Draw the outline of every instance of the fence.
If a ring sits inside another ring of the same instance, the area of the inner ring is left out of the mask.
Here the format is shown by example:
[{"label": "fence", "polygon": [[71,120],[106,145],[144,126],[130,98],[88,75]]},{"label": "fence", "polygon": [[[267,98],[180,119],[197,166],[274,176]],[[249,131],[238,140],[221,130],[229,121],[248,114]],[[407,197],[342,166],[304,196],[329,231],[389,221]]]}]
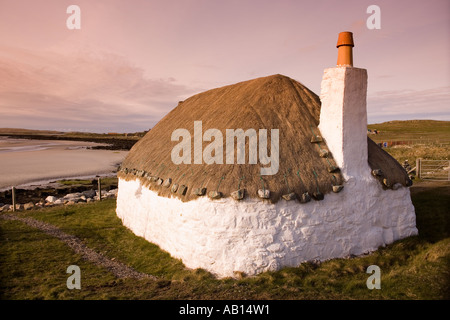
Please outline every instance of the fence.
[{"label": "fence", "polygon": [[416,169],[418,178],[426,180],[445,181],[450,181],[450,160],[425,160],[420,158],[416,160]]},{"label": "fence", "polygon": [[385,140],[381,142],[378,140],[377,144],[384,148],[388,148],[401,145],[423,145],[432,146],[445,147],[450,145],[450,140],[440,139],[441,140],[423,139],[410,139],[406,140]]},{"label": "fence", "polygon": [[[15,212],[16,210],[16,188],[13,186],[11,190],[12,202],[12,211]],[[102,179],[98,178],[98,198],[100,202],[102,199],[102,189],[101,180]]]}]

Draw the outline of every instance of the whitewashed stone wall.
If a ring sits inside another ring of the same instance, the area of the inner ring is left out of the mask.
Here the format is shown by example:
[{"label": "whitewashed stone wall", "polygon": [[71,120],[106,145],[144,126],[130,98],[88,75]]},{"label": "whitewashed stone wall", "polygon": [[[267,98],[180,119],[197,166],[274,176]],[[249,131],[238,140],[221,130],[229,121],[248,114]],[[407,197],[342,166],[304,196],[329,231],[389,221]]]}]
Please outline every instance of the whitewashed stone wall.
[{"label": "whitewashed stone wall", "polygon": [[176,258],[181,259],[188,268],[204,268],[219,277],[234,276],[234,271],[239,271],[251,275],[270,270],[276,270],[286,266],[297,266],[304,261],[321,260],[363,254],[402,238],[417,234],[414,208],[411,202],[409,189],[383,190],[375,178],[360,180],[350,179],[340,193],[326,194],[324,201],[314,201],[304,204],[294,201],[281,200],[274,205],[258,199],[246,199],[242,201],[236,201],[230,198],[211,200],[204,196],[195,201],[183,202],[175,198],[160,197],[154,192],[145,187],[138,180],[126,181],[119,178],[119,189],[117,202],[117,214],[122,220],[124,225],[136,234],[156,244]]},{"label": "whitewashed stone wall", "polygon": [[346,180],[352,177],[363,178],[370,176],[370,172],[368,164],[367,137],[367,113],[366,106],[367,84],[367,70],[353,67],[336,67],[325,69],[321,85],[321,108],[319,129],[339,168],[343,176]]}]

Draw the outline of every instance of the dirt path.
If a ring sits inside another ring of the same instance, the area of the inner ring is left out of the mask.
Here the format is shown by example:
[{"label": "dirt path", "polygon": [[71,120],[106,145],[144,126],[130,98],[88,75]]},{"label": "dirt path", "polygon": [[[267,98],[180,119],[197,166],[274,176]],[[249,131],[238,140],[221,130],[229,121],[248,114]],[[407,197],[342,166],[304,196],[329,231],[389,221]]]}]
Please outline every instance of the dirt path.
[{"label": "dirt path", "polygon": [[57,238],[66,244],[78,254],[82,255],[83,259],[93,263],[98,266],[105,268],[114,274],[118,278],[138,278],[136,279],[148,278],[156,280],[158,277],[139,272],[128,266],[120,262],[112,260],[97,252],[89,248],[78,238],[62,231],[58,228],[50,224],[28,217],[19,217],[9,214],[1,214],[0,219],[13,220],[22,222],[32,227],[37,228],[47,234]]}]

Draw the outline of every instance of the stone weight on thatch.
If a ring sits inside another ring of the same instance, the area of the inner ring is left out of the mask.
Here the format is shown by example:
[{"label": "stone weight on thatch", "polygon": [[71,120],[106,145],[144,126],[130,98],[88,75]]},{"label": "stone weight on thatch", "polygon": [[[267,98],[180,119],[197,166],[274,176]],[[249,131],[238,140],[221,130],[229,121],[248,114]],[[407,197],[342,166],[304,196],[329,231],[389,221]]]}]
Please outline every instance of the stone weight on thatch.
[{"label": "stone weight on thatch", "polygon": [[222,193],[218,191],[210,191],[208,195],[209,198],[212,199],[218,199],[222,197]]},{"label": "stone weight on thatch", "polygon": [[258,196],[263,199],[269,199],[270,197],[270,190],[266,189],[259,189],[258,192]]},{"label": "stone weight on thatch", "polygon": [[287,201],[290,201],[296,199],[296,194],[292,192],[290,193],[281,195],[283,196],[281,197]]},{"label": "stone weight on thatch", "polygon": [[242,200],[244,198],[245,194],[245,189],[240,189],[238,190],[237,190],[231,193],[231,197],[236,200]]},{"label": "stone weight on thatch", "polygon": [[306,203],[310,201],[311,201],[311,197],[308,192],[306,192],[302,194],[300,198],[300,202],[302,203]]},{"label": "stone weight on thatch", "polygon": [[192,190],[192,194],[196,195],[197,196],[204,196],[206,193],[206,188],[196,188]]},{"label": "stone weight on thatch", "polygon": [[140,177],[144,177],[144,176],[146,172],[143,170],[138,170],[136,173],[137,176]]},{"label": "stone weight on thatch", "polygon": [[170,178],[168,178],[164,181],[163,186],[164,187],[168,188],[171,184],[172,183],[172,179]]},{"label": "stone weight on thatch", "polygon": [[380,169],[376,169],[372,170],[372,175],[376,177],[379,177],[383,175],[382,170]]},{"label": "stone weight on thatch", "polygon": [[337,193],[341,191],[344,187],[343,185],[333,185],[332,188],[333,192]]},{"label": "stone weight on thatch", "polygon": [[179,194],[184,196],[186,194],[187,190],[187,186],[183,185],[182,185],[178,188],[178,192]]},{"label": "stone weight on thatch", "polygon": [[178,189],[179,185],[177,184],[173,184],[171,190],[172,193],[176,193]]},{"label": "stone weight on thatch", "polygon": [[339,171],[339,167],[333,166],[329,166],[328,168],[328,172],[330,173],[334,173]]},{"label": "stone weight on thatch", "polygon": [[313,192],[312,196],[314,199],[319,201],[324,199],[324,194],[322,192],[318,191],[317,192]]},{"label": "stone weight on thatch", "polygon": [[330,156],[330,152],[327,150],[321,149],[319,153],[319,156],[322,158],[328,158]]}]

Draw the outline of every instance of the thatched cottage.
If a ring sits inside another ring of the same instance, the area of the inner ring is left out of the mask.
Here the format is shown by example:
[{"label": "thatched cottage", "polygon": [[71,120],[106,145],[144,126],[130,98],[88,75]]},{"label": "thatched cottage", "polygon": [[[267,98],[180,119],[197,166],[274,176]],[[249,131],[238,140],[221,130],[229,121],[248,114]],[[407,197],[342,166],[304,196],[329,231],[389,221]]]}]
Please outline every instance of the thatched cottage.
[{"label": "thatched cottage", "polygon": [[351,32],[340,33],[338,44],[338,66],[325,70],[319,97],[300,83],[284,75],[273,75],[210,90],[193,96],[180,103],[140,140],[135,145],[121,165],[117,203],[117,214],[129,229],[165,250],[191,268],[203,268],[220,277],[233,276],[238,272],[250,275],[287,266],[296,266],[305,261],[322,260],[366,253],[399,239],[417,234],[414,208],[411,202],[409,188],[411,181],[399,163],[367,137],[367,116],[366,107],[367,73],[365,69],[354,68],[352,54],[353,41]]}]

